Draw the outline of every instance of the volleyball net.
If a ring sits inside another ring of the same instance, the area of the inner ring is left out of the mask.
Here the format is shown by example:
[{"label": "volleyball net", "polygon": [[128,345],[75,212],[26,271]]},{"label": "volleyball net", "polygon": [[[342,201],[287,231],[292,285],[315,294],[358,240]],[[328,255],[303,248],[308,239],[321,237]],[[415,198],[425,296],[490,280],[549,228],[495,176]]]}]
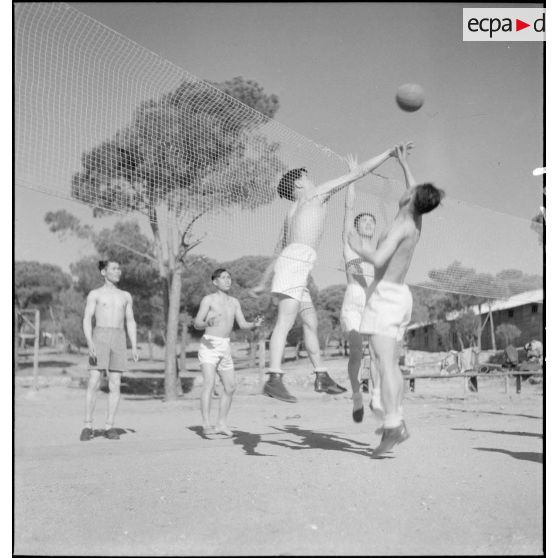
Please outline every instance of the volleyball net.
[{"label": "volleyball net", "polygon": [[[264,92],[256,82],[237,77],[217,85],[200,79],[64,3],[20,3],[15,5],[15,186],[86,204],[95,210],[123,215],[140,214],[166,234],[185,242],[204,238],[195,251],[222,261],[246,255],[272,256],[290,202],[279,198],[276,187],[285,171],[304,166],[316,184],[348,172],[342,156],[274,120],[279,99]],[[507,269],[531,270],[532,274],[542,274],[543,254],[537,234],[542,232],[530,221],[446,197],[442,206],[424,218],[422,236],[408,275],[408,283],[449,291],[494,298],[507,297],[506,287],[489,277]],[[377,224],[375,236],[380,237],[394,218],[404,186],[401,171],[393,164],[359,180],[356,186],[356,209],[374,214]],[[313,274],[318,284],[341,283],[345,281],[342,236],[345,194],[341,191],[329,201],[328,215]],[[474,268],[475,274],[465,273],[463,268]],[[375,155],[361,153],[361,160]]]}]

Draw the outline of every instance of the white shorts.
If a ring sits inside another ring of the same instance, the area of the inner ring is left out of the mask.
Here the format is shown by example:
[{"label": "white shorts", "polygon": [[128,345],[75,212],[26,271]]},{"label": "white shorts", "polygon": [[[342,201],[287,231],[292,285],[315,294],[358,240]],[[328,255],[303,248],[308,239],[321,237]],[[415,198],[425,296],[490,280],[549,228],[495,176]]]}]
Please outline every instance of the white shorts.
[{"label": "white shorts", "polygon": [[360,326],[360,333],[369,335],[376,334],[395,338],[397,341],[401,341],[411,318],[412,308],[412,295],[407,285],[382,280],[376,286],[365,305]]},{"label": "white shorts", "polygon": [[230,339],[205,334],[201,339],[198,354],[199,363],[214,365],[218,371],[234,371],[234,366],[231,351]]},{"label": "white shorts", "polygon": [[362,315],[366,302],[366,291],[359,283],[351,283],[347,285],[345,293],[340,315],[340,322],[342,331],[349,332],[354,330],[358,332],[360,328]]},{"label": "white shorts", "polygon": [[313,304],[307,287],[308,278],[316,259],[316,253],[314,249],[306,245],[297,243],[292,243],[283,249],[274,266],[274,274],[272,283],[271,292],[275,294],[282,294],[304,303]]}]

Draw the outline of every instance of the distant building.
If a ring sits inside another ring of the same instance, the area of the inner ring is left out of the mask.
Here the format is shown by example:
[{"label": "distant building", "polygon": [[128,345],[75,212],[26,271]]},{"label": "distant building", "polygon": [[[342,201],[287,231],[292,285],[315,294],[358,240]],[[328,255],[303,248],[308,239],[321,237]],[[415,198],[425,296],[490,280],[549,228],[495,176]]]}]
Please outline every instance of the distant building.
[{"label": "distant building", "polygon": [[[494,332],[500,324],[506,323],[515,325],[522,333],[515,343],[519,347],[534,339],[543,341],[544,336],[543,311],[542,307],[544,298],[543,289],[524,292],[502,300],[494,300],[488,303],[472,306],[468,309],[481,317],[481,324],[484,324],[481,336],[481,349],[492,349],[492,337],[489,312],[492,313],[493,326]],[[407,329],[406,340],[409,349],[439,352],[444,350],[443,342],[435,328],[436,321],[431,322],[411,323]],[[460,349],[456,332],[452,329],[450,333],[451,349]],[[455,311],[446,315],[445,321],[451,324],[461,313]],[[496,349],[502,349],[502,341],[495,336]]]}]

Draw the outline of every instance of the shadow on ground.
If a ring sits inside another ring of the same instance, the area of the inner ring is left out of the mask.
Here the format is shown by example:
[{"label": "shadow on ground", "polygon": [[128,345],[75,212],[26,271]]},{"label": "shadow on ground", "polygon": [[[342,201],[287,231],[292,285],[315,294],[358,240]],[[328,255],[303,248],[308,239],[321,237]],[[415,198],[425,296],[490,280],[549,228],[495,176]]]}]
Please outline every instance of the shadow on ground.
[{"label": "shadow on ground", "polygon": [[514,431],[509,431],[487,430],[482,429],[462,428],[452,428],[452,430],[473,432],[486,433],[503,434],[519,436],[534,437],[542,438],[542,434],[526,432]]},{"label": "shadow on ground", "polygon": [[542,463],[542,453],[536,452],[516,452],[508,450],[501,449],[495,448],[473,448],[480,451],[502,453],[508,455],[516,459],[529,461],[537,463]]},{"label": "shadow on ground", "polygon": [[[39,362],[39,370],[42,368],[66,368],[75,365],[75,362],[68,361],[54,360],[43,360]],[[33,361],[27,362],[23,362],[19,361],[18,364],[18,370],[22,370],[30,368],[33,368]]]},{"label": "shadow on ground", "polygon": [[[233,444],[241,446],[246,455],[275,457],[274,456],[258,452],[257,449],[260,444],[283,447],[293,450],[309,450],[316,449],[348,452],[370,458],[373,451],[369,444],[331,434],[303,429],[295,425],[288,425],[283,428],[271,427],[278,432],[298,437],[300,440],[270,440],[267,434],[261,435],[238,430],[234,430]],[[201,438],[206,440],[221,439],[217,436],[206,436],[201,426],[187,427]],[[391,459],[390,455],[384,457]]]},{"label": "shadow on ground", "polygon": [[[121,381],[121,395],[151,396],[153,398],[160,398],[164,396],[164,377],[156,378],[135,378],[124,376]],[[194,384],[194,378],[180,378],[183,392],[185,394],[192,391]],[[102,392],[108,393],[108,382],[105,379],[101,387]]]},{"label": "shadow on ground", "polygon": [[[135,433],[137,432],[133,429],[127,428],[128,429],[118,428],[114,428],[120,436],[130,433]],[[103,429],[94,429],[93,434],[93,438],[97,438],[99,437],[104,438],[105,436],[105,430]]]},{"label": "shadow on ground", "polygon": [[539,419],[543,418],[540,416],[529,415],[517,413],[506,413],[495,411],[486,411],[475,409],[448,408],[447,407],[443,409],[449,411],[469,413],[482,414],[489,414],[511,416],[528,418]]}]

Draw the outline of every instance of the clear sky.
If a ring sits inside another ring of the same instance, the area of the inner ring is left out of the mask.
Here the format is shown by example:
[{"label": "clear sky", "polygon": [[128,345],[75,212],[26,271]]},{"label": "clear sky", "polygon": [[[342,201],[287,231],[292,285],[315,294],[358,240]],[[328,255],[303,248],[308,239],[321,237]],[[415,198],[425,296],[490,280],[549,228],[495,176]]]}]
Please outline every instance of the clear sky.
[{"label": "clear sky", "polygon": [[[417,179],[433,181],[445,189],[450,199],[438,217],[432,218],[414,263],[414,277],[458,259],[480,271],[494,272],[509,266],[541,274],[541,250],[528,222],[542,203],[542,178],[532,176],[532,169],[543,165],[543,43],[527,42],[493,43],[462,42],[462,3],[361,3],[70,3],[77,9],[200,78],[220,82],[238,75],[258,81],[268,93],[277,93],[281,105],[275,119],[300,134],[340,154],[357,153],[362,161],[401,140],[414,140],[417,146],[411,160]],[[38,259],[66,267],[88,248],[81,242],[57,240],[42,222],[45,211],[64,207],[88,221],[91,211],[80,205],[19,187],[16,191],[16,259]],[[421,84],[426,93],[425,106],[412,115],[398,109],[393,98],[398,85],[409,81]],[[318,285],[344,281],[343,274],[316,268]],[[227,244],[208,242],[204,247],[216,257],[236,256]],[[338,227],[332,226],[324,241],[327,247],[338,239]],[[381,172],[399,178],[397,167],[390,162]]]}]

